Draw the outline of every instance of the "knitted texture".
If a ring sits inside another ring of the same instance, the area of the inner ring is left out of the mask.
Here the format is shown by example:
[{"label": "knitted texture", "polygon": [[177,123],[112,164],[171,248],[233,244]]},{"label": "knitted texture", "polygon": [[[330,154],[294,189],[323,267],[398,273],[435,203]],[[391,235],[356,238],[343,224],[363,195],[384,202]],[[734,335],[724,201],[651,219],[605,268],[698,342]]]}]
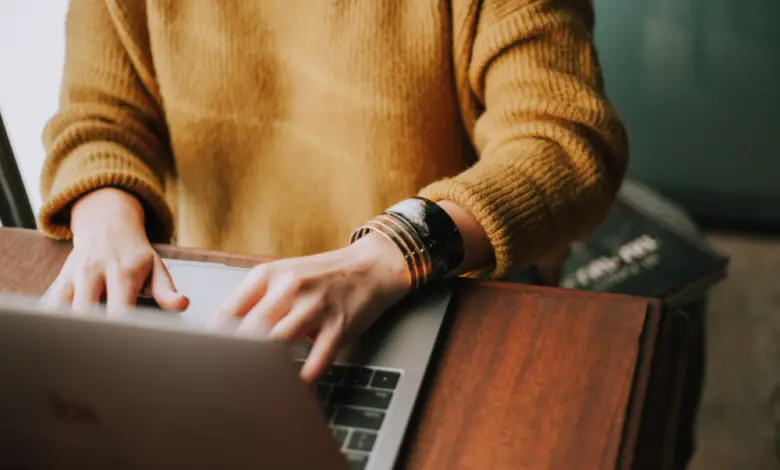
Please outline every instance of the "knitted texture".
[{"label": "knitted texture", "polygon": [[380,1],[242,0],[155,1],[72,0],[66,22],[66,57],[60,107],[43,132],[47,155],[41,179],[44,203],[39,214],[40,229],[53,238],[69,239],[69,208],[75,199],[102,186],[122,187],[144,201],[150,239],[188,246],[285,257],[310,254],[343,246],[353,229],[394,203],[417,193],[434,200],[450,200],[469,210],[484,227],[495,250],[496,264],[480,274],[499,279],[583,236],[603,219],[626,170],[627,146],[624,128],[605,97],[598,60],[592,43],[593,9],[588,0],[406,0]]}]

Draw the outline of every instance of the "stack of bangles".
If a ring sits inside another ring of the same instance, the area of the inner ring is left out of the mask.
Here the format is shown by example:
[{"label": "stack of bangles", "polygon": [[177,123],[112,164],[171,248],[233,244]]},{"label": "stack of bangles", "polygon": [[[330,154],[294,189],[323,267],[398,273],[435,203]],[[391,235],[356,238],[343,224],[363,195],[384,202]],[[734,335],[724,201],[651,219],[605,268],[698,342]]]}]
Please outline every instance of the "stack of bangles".
[{"label": "stack of bangles", "polygon": [[464,244],[463,239],[456,225],[450,217],[438,204],[421,197],[415,197],[403,201],[389,208],[385,212],[364,224],[353,233],[350,239],[350,245],[372,231],[392,241],[399,249],[405,258],[411,278],[411,286],[414,291],[431,281],[441,279],[460,266],[464,258]]}]

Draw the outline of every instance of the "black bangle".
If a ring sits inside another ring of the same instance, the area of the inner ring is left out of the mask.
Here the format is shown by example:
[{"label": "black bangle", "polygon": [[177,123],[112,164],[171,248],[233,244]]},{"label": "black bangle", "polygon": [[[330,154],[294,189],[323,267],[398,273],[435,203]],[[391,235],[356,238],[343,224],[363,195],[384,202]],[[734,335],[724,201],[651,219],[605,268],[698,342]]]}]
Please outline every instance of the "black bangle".
[{"label": "black bangle", "polygon": [[442,278],[460,266],[463,261],[465,254],[464,241],[458,228],[450,216],[437,204],[427,199],[420,197],[414,197],[395,204],[384,213],[392,215],[404,222],[418,235],[429,254],[432,262],[432,271],[429,278],[436,279]]}]

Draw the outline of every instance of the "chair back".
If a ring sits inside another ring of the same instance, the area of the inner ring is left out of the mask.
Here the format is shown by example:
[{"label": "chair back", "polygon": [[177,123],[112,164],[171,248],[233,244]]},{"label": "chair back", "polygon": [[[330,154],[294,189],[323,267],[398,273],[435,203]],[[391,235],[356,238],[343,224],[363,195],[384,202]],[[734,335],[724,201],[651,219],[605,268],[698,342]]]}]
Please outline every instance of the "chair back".
[{"label": "chair back", "polygon": [[11,146],[1,115],[0,116],[0,221],[3,226],[36,229],[36,222]]}]

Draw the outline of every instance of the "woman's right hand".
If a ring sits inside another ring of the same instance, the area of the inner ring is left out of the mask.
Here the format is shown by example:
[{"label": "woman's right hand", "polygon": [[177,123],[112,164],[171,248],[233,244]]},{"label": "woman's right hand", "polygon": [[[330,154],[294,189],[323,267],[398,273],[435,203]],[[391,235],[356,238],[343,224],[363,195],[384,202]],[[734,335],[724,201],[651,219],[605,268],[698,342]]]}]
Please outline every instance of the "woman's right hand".
[{"label": "woman's right hand", "polygon": [[73,207],[71,213],[71,228],[73,232],[73,248],[61,271],[44,296],[44,303],[50,306],[69,304],[77,311],[96,305],[104,298],[109,312],[119,312],[135,304],[146,281],[150,278],[151,295],[160,307],[170,310],[184,310],[188,304],[188,299],[177,291],[162,260],[151,245],[145,232],[143,207],[135,197],[119,189],[105,188],[91,193],[81,198]]}]

